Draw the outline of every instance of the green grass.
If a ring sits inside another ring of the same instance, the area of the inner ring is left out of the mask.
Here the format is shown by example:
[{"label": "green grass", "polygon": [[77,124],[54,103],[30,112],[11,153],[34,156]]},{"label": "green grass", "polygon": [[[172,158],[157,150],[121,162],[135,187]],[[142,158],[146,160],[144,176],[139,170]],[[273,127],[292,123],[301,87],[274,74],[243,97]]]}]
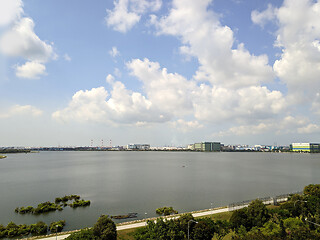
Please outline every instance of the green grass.
[{"label": "green grass", "polygon": [[117,231],[117,239],[120,240],[133,240],[135,239],[133,235],[134,235],[134,232],[139,228],[135,228],[133,229],[129,229]]},{"label": "green grass", "polygon": [[210,218],[216,221],[219,220],[225,220],[229,221],[232,215],[232,212],[222,212],[224,213],[220,213],[209,215],[204,216],[200,217],[196,217],[199,218],[206,218],[204,217]]}]

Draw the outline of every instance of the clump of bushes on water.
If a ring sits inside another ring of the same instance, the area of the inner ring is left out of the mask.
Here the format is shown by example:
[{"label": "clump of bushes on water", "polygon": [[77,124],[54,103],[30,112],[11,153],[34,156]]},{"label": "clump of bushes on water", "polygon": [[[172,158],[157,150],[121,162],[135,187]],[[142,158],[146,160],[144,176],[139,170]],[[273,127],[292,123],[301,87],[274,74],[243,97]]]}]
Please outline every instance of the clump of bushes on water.
[{"label": "clump of bushes on water", "polygon": [[156,213],[159,215],[163,215],[165,216],[173,214],[178,214],[178,211],[174,210],[173,207],[164,207],[156,209]]},{"label": "clump of bushes on water", "polygon": [[80,199],[80,196],[78,195],[67,195],[63,197],[59,197],[55,199],[55,203],[58,204],[62,202],[63,203],[65,203],[69,201],[75,200],[75,201]]},{"label": "clump of bushes on water", "polygon": [[68,205],[73,208],[82,207],[89,206],[91,203],[89,199],[88,201],[82,200],[77,200],[72,203]]},{"label": "clump of bushes on water", "polygon": [[54,211],[58,210],[61,211],[64,209],[59,205],[54,203],[52,203],[48,201],[48,202],[41,203],[35,208],[31,206],[26,207],[16,208],[15,211],[16,213],[25,214],[27,213],[38,214]]},{"label": "clump of bushes on water", "polygon": [[[69,206],[73,208],[89,206],[91,204],[90,200],[86,201],[82,199],[81,201],[79,195],[67,195],[65,196],[56,198],[54,203],[48,201],[43,203],[37,204],[39,205],[35,208],[31,206],[25,207],[17,207],[15,210],[16,213],[23,214],[28,214],[26,213],[35,214],[40,214],[48,212],[57,211],[62,211],[64,207]],[[72,203],[68,203],[69,201],[73,201]]]},{"label": "clump of bushes on water", "polygon": [[[9,238],[25,236],[32,235],[42,235],[47,234],[48,230],[48,225],[41,221],[37,223],[29,225],[24,224],[18,225],[13,222],[10,222],[6,227],[2,225],[0,225],[0,238]],[[63,228],[65,224],[65,223],[64,219],[60,221],[51,223],[49,228],[52,233],[56,233],[55,228],[51,228],[51,225],[57,226],[55,225],[59,225],[58,232],[62,231]]]}]

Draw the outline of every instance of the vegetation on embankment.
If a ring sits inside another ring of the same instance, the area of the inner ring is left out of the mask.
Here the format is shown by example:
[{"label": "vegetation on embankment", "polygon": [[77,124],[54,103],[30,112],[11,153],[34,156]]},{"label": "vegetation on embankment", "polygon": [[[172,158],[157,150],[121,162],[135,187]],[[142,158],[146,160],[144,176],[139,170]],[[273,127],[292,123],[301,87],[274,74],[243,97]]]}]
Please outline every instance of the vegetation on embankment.
[{"label": "vegetation on embankment", "polygon": [[227,219],[219,220],[215,220],[207,217],[194,219],[191,214],[185,214],[177,219],[166,220],[159,218],[155,221],[148,221],[146,227],[137,229],[133,235],[135,240],[150,239],[186,239],[189,227],[190,239],[199,240],[223,239],[246,240],[256,239],[287,240],[302,239],[307,240],[320,239],[320,229],[315,225],[320,224],[320,185],[311,185],[305,187],[302,195],[296,194],[292,195],[289,200],[278,207],[267,208],[261,200],[255,200],[250,203],[249,206],[235,211],[231,213],[231,217],[225,216]]},{"label": "vegetation on embankment", "polygon": [[[16,213],[23,214],[29,214],[27,213],[34,214],[40,214],[48,212],[57,211],[62,211],[64,207],[69,206],[73,208],[90,206],[89,205],[91,204],[90,200],[86,201],[82,199],[83,200],[79,200],[81,196],[77,195],[67,195],[65,196],[56,198],[54,203],[48,201],[43,203],[37,204],[39,205],[35,208],[31,206],[25,207],[17,207],[15,210]],[[70,203],[69,201],[74,201]]]},{"label": "vegetation on embankment", "polygon": [[47,233],[49,229],[51,233],[61,232],[65,224],[65,223],[64,219],[60,221],[51,223],[49,228],[48,229],[48,225],[41,221],[35,224],[28,225],[24,224],[18,225],[13,222],[11,222],[6,226],[0,225],[0,238],[12,238],[26,236],[32,235],[33,236],[48,234]]}]

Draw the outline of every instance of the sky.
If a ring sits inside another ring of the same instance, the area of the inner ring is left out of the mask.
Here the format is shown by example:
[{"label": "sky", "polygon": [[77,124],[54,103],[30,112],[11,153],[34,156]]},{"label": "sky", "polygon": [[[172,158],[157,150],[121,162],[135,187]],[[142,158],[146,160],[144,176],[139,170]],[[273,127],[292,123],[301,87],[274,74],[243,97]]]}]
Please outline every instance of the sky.
[{"label": "sky", "polygon": [[148,143],[152,146],[184,146],[193,142],[219,141],[225,144],[254,144],[287,145],[293,142],[320,142],[320,0],[103,0],[45,0],[0,0],[0,146],[90,146],[92,141],[94,146],[125,145],[132,143]]}]

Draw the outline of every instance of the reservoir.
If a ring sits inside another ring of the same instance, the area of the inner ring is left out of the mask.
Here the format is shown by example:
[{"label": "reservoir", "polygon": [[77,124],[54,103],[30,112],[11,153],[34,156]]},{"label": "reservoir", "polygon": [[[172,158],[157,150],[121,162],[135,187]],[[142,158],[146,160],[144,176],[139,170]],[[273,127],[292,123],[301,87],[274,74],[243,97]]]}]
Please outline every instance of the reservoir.
[{"label": "reservoir", "polygon": [[[303,190],[303,187],[311,183],[320,184],[320,154],[312,154],[282,153],[213,152],[209,153],[199,152],[95,152],[46,152],[22,154],[9,154],[7,158],[0,160],[0,224],[5,225],[12,221],[18,224],[31,224],[42,220],[48,224],[54,221],[66,220],[65,230],[70,230],[93,226],[100,215],[116,215],[132,213],[138,213],[137,219],[156,216],[155,211],[157,207],[171,206],[180,213],[210,208],[212,203],[212,207],[225,206],[231,203],[263,197],[273,196]],[[54,202],[55,198],[77,193],[85,200],[90,200],[92,204],[88,207],[73,209],[67,206],[64,210],[38,215],[20,215],[14,212],[15,207],[32,206],[36,207],[39,203],[49,201]]]}]

